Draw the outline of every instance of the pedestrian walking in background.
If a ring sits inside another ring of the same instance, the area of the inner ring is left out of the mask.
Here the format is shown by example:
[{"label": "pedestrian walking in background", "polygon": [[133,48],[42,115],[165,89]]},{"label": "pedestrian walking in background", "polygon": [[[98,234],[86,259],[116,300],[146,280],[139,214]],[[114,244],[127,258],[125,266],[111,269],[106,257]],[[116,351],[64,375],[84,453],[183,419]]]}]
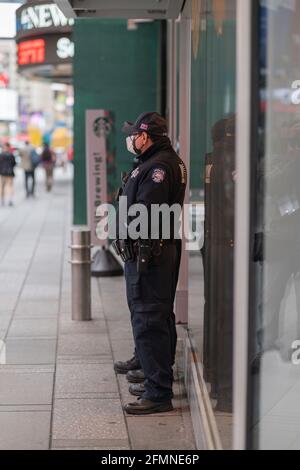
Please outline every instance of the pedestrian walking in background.
[{"label": "pedestrian walking in background", "polygon": [[40,162],[39,156],[37,152],[33,146],[26,140],[24,149],[22,149],[20,153],[21,159],[21,167],[23,168],[25,177],[25,189],[27,198],[31,196],[34,197],[35,187],[35,170]]},{"label": "pedestrian walking in background", "polygon": [[53,172],[55,164],[55,155],[51,148],[50,149],[49,144],[45,143],[44,146],[41,156],[41,162],[45,170],[46,180],[46,189],[48,192],[51,191],[53,184]]},{"label": "pedestrian walking in background", "polygon": [[17,163],[8,143],[5,143],[3,151],[0,155],[0,184],[1,204],[5,206],[5,199],[8,198],[8,202],[9,206],[13,206],[14,186],[14,168]]}]

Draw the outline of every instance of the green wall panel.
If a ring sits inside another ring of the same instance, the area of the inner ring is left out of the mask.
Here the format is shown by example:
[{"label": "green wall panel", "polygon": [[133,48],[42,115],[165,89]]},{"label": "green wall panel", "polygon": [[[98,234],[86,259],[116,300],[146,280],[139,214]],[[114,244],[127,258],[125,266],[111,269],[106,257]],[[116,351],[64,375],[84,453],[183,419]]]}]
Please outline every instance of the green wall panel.
[{"label": "green wall panel", "polygon": [[113,183],[117,188],[121,171],[128,171],[131,167],[131,157],[126,149],[124,136],[121,132],[122,123],[127,119],[132,120],[139,114],[145,111],[161,111],[160,43],[160,22],[140,23],[137,30],[127,30],[127,21],[121,20],[76,20],[74,28],[75,53],[74,64],[74,93],[75,97],[74,112],[74,224],[83,224],[87,223],[86,204],[85,142],[85,109],[103,108],[112,111],[115,117],[116,143],[116,179]]}]

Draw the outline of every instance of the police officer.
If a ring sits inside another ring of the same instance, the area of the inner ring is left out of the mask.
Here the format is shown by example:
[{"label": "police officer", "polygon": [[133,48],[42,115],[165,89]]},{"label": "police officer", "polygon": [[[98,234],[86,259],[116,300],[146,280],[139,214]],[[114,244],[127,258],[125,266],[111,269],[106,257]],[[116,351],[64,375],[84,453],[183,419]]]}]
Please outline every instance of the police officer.
[{"label": "police officer", "polygon": [[204,255],[205,267],[204,349],[204,358],[205,378],[211,385],[210,397],[217,400],[216,410],[223,412],[232,412],[232,367],[233,357],[232,346],[233,324],[233,266],[234,244],[234,219],[235,151],[235,116],[232,115],[215,123],[212,129],[213,150],[211,155],[207,157],[208,168],[206,168],[206,214]]},{"label": "police officer", "polygon": [[178,239],[176,215],[171,219],[170,237],[162,236],[162,220],[154,228],[151,213],[151,206],[165,204],[170,207],[178,203],[180,210],[183,204],[187,178],[185,165],[173,149],[167,134],[166,120],[155,111],[141,114],[134,123],[126,122],[123,127],[123,131],[127,136],[127,149],[138,158],[139,164],[123,181],[122,196],[126,196],[128,211],[135,204],[141,204],[146,208],[149,225],[148,235],[135,240],[128,238],[120,238],[120,232],[135,219],[126,215],[126,220],[121,220],[118,228],[119,238],[113,245],[125,261],[125,271],[127,299],[131,315],[131,320],[136,351],[134,358],[126,363],[117,363],[133,369],[141,366],[145,380],[138,393],[132,393],[141,396],[136,402],[127,404],[124,410],[130,414],[144,414],[171,411],[172,407],[173,362],[174,364],[177,337],[173,307],[178,277],[181,247]]}]

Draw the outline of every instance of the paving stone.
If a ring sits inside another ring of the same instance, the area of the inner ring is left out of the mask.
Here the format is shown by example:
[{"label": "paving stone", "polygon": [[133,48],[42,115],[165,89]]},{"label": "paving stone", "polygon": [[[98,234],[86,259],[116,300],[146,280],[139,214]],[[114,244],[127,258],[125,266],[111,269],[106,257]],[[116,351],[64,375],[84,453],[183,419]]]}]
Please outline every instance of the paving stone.
[{"label": "paving stone", "polygon": [[59,303],[58,300],[53,301],[33,300],[24,300],[20,301],[16,309],[15,315],[18,316],[36,317],[39,316],[57,316],[59,307]]},{"label": "paving stone", "polygon": [[51,412],[30,411],[16,412],[0,412],[1,425],[1,429],[6,431],[4,432],[0,432],[0,449],[5,450],[44,450],[49,448],[49,440],[51,416]]},{"label": "paving stone", "polygon": [[85,334],[67,335],[60,335],[59,339],[58,352],[59,356],[66,355],[105,355],[110,356],[111,354],[110,348],[108,340],[107,335],[104,334],[100,335],[89,334]]},{"label": "paving stone", "polygon": [[[11,259],[6,258],[6,259],[1,261],[0,266],[0,273],[4,274],[4,276],[9,274],[11,273],[16,275],[25,276],[28,269],[28,260],[24,260],[20,259],[17,264],[16,262],[11,260]],[[0,260],[1,258],[1,252],[0,254]]]},{"label": "paving stone", "polygon": [[55,365],[53,364],[41,364],[37,365],[19,364],[14,364],[10,365],[0,365],[0,371],[10,372],[12,371],[21,372],[19,371],[24,372],[49,373],[54,373],[55,369]]},{"label": "paving stone", "polygon": [[58,355],[57,358],[56,363],[59,364],[110,364],[111,367],[113,367],[113,362],[110,356],[104,355],[61,355],[63,356]]},{"label": "paving stone", "polygon": [[18,294],[19,293],[15,292],[12,294],[6,294],[1,296],[1,307],[2,311],[9,311],[14,310],[18,299]]},{"label": "paving stone", "polygon": [[22,271],[10,272],[0,271],[0,289],[4,289],[8,288],[9,289],[12,287],[18,285],[16,286],[22,285],[22,284],[24,280],[24,275]]},{"label": "paving stone", "polygon": [[94,397],[101,398],[101,396],[106,398],[111,394],[117,395],[113,398],[118,398],[118,389],[116,378],[111,364],[66,364],[62,365],[58,365],[56,371],[55,394],[56,398],[74,397],[75,398],[88,398],[92,395]]},{"label": "paving stone", "polygon": [[76,447],[76,444],[75,447],[52,447],[51,450],[60,451],[74,450],[87,451],[97,450],[109,451],[126,451],[130,450],[130,447],[129,446],[125,447],[106,447],[108,446],[102,447]]},{"label": "paving stone", "polygon": [[[130,450],[129,444],[127,439],[113,439],[115,440],[108,439],[104,439],[94,440],[96,439],[84,440],[60,439],[62,440],[53,440],[52,445],[52,450],[114,450]],[[80,445],[82,447],[76,447]]]},{"label": "paving stone", "polygon": [[1,370],[0,393],[0,401],[1,405],[30,404],[51,404],[52,400],[53,378],[53,374],[48,372],[35,371],[23,369],[17,370],[8,370]]},{"label": "paving stone", "polygon": [[80,440],[95,439],[100,440],[104,439],[112,441],[115,439],[127,439],[127,433],[123,414],[119,399],[107,399],[103,400],[99,399],[81,399],[67,400],[64,399],[55,401],[53,424],[53,440],[69,439]]},{"label": "paving stone", "polygon": [[[9,412],[14,412],[19,411],[17,412],[28,411],[34,412],[37,411],[42,411],[51,412],[52,408],[51,404],[47,405],[38,405],[34,404],[32,405],[29,404],[25,405],[0,405],[0,413]],[[0,415],[0,420],[1,418],[1,413]]]},{"label": "paving stone", "polygon": [[8,337],[24,337],[28,336],[32,337],[36,336],[41,337],[56,337],[57,329],[57,318],[37,318],[33,319],[23,318],[16,317],[13,321],[10,327]]},{"label": "paving stone", "polygon": [[168,416],[164,414],[157,415],[150,415],[146,417],[139,417],[138,424],[136,419],[128,419],[127,424],[133,450],[146,450],[150,449],[165,450],[194,450],[195,448],[194,441],[190,441],[190,435],[187,433],[181,416]]},{"label": "paving stone", "polygon": [[38,284],[41,286],[46,285],[44,286],[49,286],[55,288],[59,288],[60,275],[60,271],[61,270],[57,269],[50,271],[46,270],[38,272],[37,273],[35,268],[34,272],[31,270],[26,279],[26,284],[29,285],[34,285]]},{"label": "paving stone", "polygon": [[13,312],[9,312],[1,313],[0,311],[0,330],[6,330],[8,327],[12,317]]},{"label": "paving stone", "polygon": [[56,339],[21,338],[15,339],[9,337],[6,341],[6,364],[50,364],[55,363]]},{"label": "paving stone", "polygon": [[[58,284],[57,286],[34,284],[36,285],[26,285],[22,292],[21,298],[21,302],[23,300],[41,300],[45,301],[52,300],[56,301],[55,300],[59,299],[60,290]],[[57,252],[56,255],[57,257]]]},{"label": "paving stone", "polygon": [[63,316],[60,321],[59,330],[61,334],[79,334],[88,333],[97,334],[106,332],[106,325],[104,320],[94,320],[82,322],[74,321],[70,319],[66,319]]}]

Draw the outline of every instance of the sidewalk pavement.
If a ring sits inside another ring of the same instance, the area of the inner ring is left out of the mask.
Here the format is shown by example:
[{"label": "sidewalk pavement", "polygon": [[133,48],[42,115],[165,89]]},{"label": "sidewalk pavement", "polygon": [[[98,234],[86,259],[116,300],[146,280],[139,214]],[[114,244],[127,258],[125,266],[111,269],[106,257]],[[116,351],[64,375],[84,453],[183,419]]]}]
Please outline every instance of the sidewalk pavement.
[{"label": "sidewalk pavement", "polygon": [[176,368],[174,412],[143,417],[125,416],[121,407],[127,402],[136,400],[128,392],[128,386],[125,376],[116,376],[113,370],[113,361],[131,357],[133,348],[128,309],[126,304],[123,278],[92,279],[92,322],[71,322],[71,290],[69,256],[69,240],[71,216],[71,197],[72,187],[70,169],[66,172],[57,168],[55,187],[51,194],[44,193],[42,171],[38,176],[37,198],[24,200],[22,175],[19,170],[16,180],[16,202],[13,208],[0,208],[0,449],[146,449],[195,449],[191,420],[181,380]]}]

